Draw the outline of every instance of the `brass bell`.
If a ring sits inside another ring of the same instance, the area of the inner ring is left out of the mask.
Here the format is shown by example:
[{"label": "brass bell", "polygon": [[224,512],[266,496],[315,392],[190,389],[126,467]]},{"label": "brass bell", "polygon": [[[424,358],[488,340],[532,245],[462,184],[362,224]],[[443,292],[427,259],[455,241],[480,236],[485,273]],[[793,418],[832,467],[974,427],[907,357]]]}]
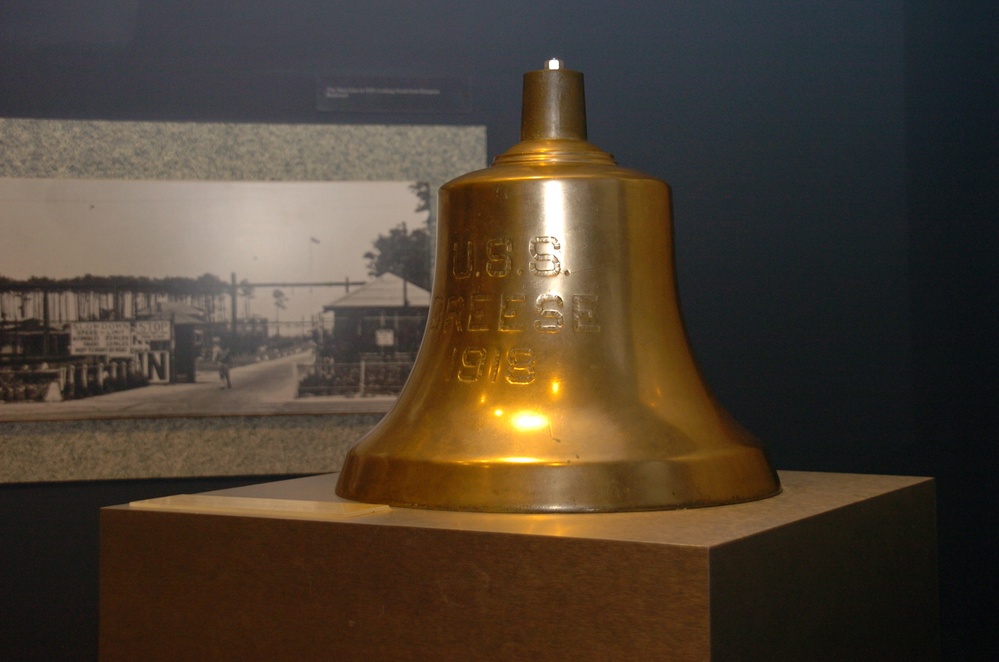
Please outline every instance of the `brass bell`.
[{"label": "brass bell", "polygon": [[617,165],[610,155],[587,142],[582,75],[551,59],[544,70],[525,73],[521,142],[496,158],[492,166],[452,180],[440,189],[437,255],[430,318],[414,368],[394,408],[347,455],[336,490],[340,497],[404,507],[495,512],[588,512],[681,508],[736,503],[778,494],[780,483],[759,442],[732,420],[711,396],[692,358],[678,306],[672,243],[671,193],[667,183]]}]

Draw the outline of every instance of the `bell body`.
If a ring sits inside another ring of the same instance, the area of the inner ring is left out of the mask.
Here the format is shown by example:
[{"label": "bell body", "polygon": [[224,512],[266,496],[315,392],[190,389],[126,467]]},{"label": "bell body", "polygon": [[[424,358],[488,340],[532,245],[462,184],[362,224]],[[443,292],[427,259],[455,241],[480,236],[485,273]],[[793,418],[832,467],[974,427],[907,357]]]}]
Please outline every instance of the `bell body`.
[{"label": "bell body", "polygon": [[762,498],[780,491],[778,480],[758,442],[730,418],[710,395],[691,356],[677,301],[672,243],[671,192],[665,182],[617,166],[611,157],[580,138],[531,137],[499,157],[492,167],[453,180],[440,189],[436,269],[430,318],[416,363],[398,402],[385,418],[348,453],[336,493],[354,500],[411,507],[501,512],[572,512],[659,509],[723,504]]}]

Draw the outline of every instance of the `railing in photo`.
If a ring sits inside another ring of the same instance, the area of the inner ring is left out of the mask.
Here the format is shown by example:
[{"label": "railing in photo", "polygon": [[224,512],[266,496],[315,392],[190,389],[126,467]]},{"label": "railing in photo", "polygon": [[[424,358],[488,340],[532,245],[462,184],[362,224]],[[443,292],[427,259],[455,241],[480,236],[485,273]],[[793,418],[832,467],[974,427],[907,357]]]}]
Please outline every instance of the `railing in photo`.
[{"label": "railing in photo", "polygon": [[298,397],[329,396],[363,397],[381,395],[397,395],[401,390],[413,366],[413,361],[393,361],[363,360],[358,363],[335,363],[326,359],[314,364],[299,364],[298,369],[299,380],[298,387]]}]

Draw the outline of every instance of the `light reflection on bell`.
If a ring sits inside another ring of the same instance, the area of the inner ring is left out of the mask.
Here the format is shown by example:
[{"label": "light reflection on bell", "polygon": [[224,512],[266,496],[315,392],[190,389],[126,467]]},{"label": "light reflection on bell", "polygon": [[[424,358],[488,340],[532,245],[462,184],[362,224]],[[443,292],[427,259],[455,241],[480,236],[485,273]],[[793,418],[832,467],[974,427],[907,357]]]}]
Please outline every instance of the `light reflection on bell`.
[{"label": "light reflection on bell", "polygon": [[430,321],[413,371],[393,410],[347,454],[336,492],[347,499],[406,507],[501,512],[570,512],[663,509],[725,504],[763,498],[780,492],[779,481],[759,443],[728,416],[710,395],[691,356],[678,305],[674,274],[670,188],[664,182],[616,165],[611,156],[587,142],[582,76],[552,59],[543,70],[525,73],[521,142],[495,159],[491,167],[454,179],[440,189],[437,254]]}]

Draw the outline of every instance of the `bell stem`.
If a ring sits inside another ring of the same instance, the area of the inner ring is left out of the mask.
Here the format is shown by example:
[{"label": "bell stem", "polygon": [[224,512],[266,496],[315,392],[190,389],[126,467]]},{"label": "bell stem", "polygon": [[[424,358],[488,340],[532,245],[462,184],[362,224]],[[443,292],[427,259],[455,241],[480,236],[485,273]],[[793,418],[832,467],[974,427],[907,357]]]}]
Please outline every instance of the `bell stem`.
[{"label": "bell stem", "polygon": [[586,140],[587,136],[583,79],[582,72],[566,70],[561,60],[553,59],[546,62],[545,69],[524,73],[521,136],[522,141],[541,139],[565,139]]}]

